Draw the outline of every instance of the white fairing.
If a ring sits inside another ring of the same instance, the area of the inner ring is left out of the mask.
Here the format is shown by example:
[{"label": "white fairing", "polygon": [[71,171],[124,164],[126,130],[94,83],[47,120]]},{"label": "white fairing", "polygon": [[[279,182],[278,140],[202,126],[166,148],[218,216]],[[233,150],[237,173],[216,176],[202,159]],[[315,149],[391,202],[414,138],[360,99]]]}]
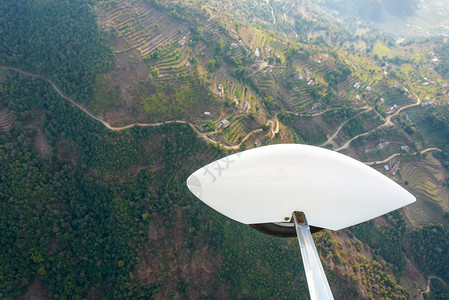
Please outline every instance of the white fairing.
[{"label": "white fairing", "polygon": [[247,224],[282,222],[290,219],[294,211],[302,211],[307,218],[309,225],[334,230],[339,230],[374,218],[414,202],[416,198],[403,188],[382,174],[360,162],[347,156],[325,149],[313,146],[290,144],[269,146],[248,150],[216,161],[196,171],[187,180],[188,187],[199,199],[214,209],[232,219]]}]

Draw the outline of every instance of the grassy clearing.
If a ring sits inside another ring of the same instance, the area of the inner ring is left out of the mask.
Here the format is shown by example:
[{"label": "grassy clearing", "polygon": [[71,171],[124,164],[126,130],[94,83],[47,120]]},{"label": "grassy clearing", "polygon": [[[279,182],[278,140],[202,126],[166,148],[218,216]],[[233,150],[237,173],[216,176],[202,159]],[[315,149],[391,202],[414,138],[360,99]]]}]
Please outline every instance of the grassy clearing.
[{"label": "grassy clearing", "polygon": [[410,64],[406,63],[401,65],[399,70],[405,75],[407,76],[411,75],[411,73],[416,71],[414,67]]},{"label": "grassy clearing", "polygon": [[195,110],[195,103],[197,99],[197,94],[189,85],[185,84],[177,87],[166,85],[161,88],[158,88],[157,92],[149,96],[145,96],[141,98],[141,103],[143,106],[144,112],[150,117],[160,119],[182,119],[189,115],[193,114]]},{"label": "grassy clearing", "polygon": [[236,96],[240,101],[242,100],[243,92],[242,90],[244,89],[243,85],[239,83],[237,83],[236,86],[234,94],[235,98]]},{"label": "grassy clearing", "polygon": [[372,50],[374,55],[378,55],[380,57],[386,56],[388,57],[392,52],[388,47],[380,43],[376,43],[373,48],[373,50]]},{"label": "grassy clearing", "polygon": [[93,112],[104,114],[105,111],[109,111],[120,107],[124,104],[121,98],[120,92],[116,89],[112,88],[113,83],[111,75],[106,74],[97,75],[96,81],[96,85],[94,91],[94,100],[90,106]]},{"label": "grassy clearing", "polygon": [[303,143],[315,145],[323,143],[327,140],[327,135],[332,134],[331,129],[327,127],[327,125],[323,117],[303,117],[291,115],[288,119],[282,119],[281,121],[285,123],[294,130],[294,131]]}]

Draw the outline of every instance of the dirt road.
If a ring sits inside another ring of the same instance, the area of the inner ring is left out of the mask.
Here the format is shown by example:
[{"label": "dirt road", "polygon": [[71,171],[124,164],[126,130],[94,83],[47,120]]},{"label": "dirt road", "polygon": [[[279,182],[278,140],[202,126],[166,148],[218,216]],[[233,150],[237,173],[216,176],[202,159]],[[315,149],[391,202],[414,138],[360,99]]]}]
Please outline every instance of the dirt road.
[{"label": "dirt road", "polygon": [[[132,128],[136,126],[143,127],[154,127],[161,126],[165,124],[175,123],[184,124],[188,124],[197,134],[200,137],[207,142],[217,144],[220,143],[212,139],[205,133],[200,132],[193,124],[187,121],[183,120],[171,120],[162,122],[152,123],[133,123],[128,125],[117,127],[112,126],[100,116],[95,115],[89,111],[84,107],[71,98],[66,95],[48,78],[46,76],[22,70],[14,67],[8,66],[0,66],[0,69],[11,70],[27,76],[38,78],[42,79],[52,86],[59,96],[68,101],[74,106],[82,111],[91,118],[99,122],[103,125],[110,130],[115,131],[119,131],[128,129]],[[262,131],[262,129],[256,129],[247,134],[242,140],[239,144],[232,146],[222,145],[220,146],[228,150],[237,150],[241,147],[242,143],[248,139],[251,135]],[[272,130],[273,134],[277,133],[279,129],[279,123],[276,117],[276,132]]]},{"label": "dirt road", "polygon": [[328,139],[326,142],[318,146],[322,147],[332,143],[332,142],[339,133],[344,126],[351,120],[359,116],[360,115],[370,111],[374,108],[370,107],[364,107],[365,110],[362,111],[358,113],[352,117],[343,122],[337,129],[335,133],[330,137]]},{"label": "dirt road", "polygon": [[[215,144],[219,144],[219,142],[214,140],[207,135],[210,133],[202,133],[190,122],[183,120],[175,120],[153,123],[134,123],[119,127],[111,126],[109,122],[105,121],[102,117],[95,115],[71,98],[66,95],[49,79],[46,76],[26,71],[10,66],[0,66],[0,69],[15,71],[24,75],[42,79],[52,86],[52,87],[59,95],[93,119],[101,123],[110,130],[115,131],[119,131],[129,129],[135,126],[144,127],[154,127],[172,123],[187,124],[197,133],[197,135],[207,142]],[[421,104],[421,99],[414,93],[413,93],[417,100],[417,102],[400,108],[393,114],[388,116],[383,124],[364,133],[358,135],[352,138],[339,148],[335,150],[337,152],[348,148],[352,141],[360,137],[368,135],[378,129],[385,126],[389,126],[391,119],[397,115],[403,110],[412,107],[417,106]],[[365,110],[361,111],[353,117],[345,121],[340,125],[335,133],[324,143],[319,146],[323,146],[330,144],[344,126],[352,119],[373,109],[370,107],[364,107]],[[264,131],[261,129],[257,129],[248,133],[239,144],[231,146],[225,145],[220,146],[228,150],[239,150],[241,146],[253,134]],[[270,133],[273,138],[279,131],[279,121],[276,114],[275,119],[267,121],[271,128]],[[384,163],[397,156],[401,155],[401,153],[397,153],[384,160],[373,162],[367,162],[368,165]],[[427,148],[419,153],[424,153],[430,151],[442,151],[437,148]],[[334,109],[329,109],[318,113],[307,115],[313,117],[317,116]]]},{"label": "dirt road", "polygon": [[352,142],[360,137],[368,135],[373,132],[381,128],[386,126],[390,126],[391,120],[392,118],[396,116],[402,111],[405,109],[412,107],[421,105],[421,99],[415,94],[417,93],[413,93],[416,98],[417,98],[417,102],[409,105],[404,106],[398,109],[394,114],[387,116],[384,123],[379,126],[364,133],[358,135],[354,137],[347,141],[344,145],[339,148],[334,150],[334,151],[338,151],[337,152],[342,150],[347,149]]}]

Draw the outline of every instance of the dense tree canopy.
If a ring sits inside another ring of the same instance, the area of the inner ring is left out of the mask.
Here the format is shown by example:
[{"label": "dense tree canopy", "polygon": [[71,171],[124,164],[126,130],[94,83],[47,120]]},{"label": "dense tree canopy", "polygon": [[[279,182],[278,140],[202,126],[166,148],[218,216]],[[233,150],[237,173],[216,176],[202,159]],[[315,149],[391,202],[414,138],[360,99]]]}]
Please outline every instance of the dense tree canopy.
[{"label": "dense tree canopy", "polygon": [[92,7],[94,0],[55,1],[57,0],[36,1],[18,0],[16,1],[1,1],[0,6],[1,17],[0,22],[0,64],[18,67],[46,75],[54,81],[67,94],[74,97],[83,102],[87,102],[92,95],[95,77],[98,72],[109,68],[112,61],[111,52],[104,44],[104,35],[98,27],[96,16]]}]

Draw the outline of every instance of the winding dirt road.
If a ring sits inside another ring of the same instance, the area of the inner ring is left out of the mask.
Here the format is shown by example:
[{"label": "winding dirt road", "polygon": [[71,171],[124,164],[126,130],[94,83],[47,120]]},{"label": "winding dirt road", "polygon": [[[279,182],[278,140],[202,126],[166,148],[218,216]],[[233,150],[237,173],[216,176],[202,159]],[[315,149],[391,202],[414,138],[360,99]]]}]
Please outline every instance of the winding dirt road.
[{"label": "winding dirt road", "polygon": [[[42,79],[52,86],[59,96],[68,101],[74,106],[82,111],[86,114],[91,118],[99,122],[103,125],[110,130],[115,131],[119,131],[128,129],[132,128],[136,126],[143,127],[154,127],[161,126],[165,124],[175,123],[184,124],[188,124],[197,134],[200,137],[207,142],[215,144],[220,144],[224,148],[228,150],[237,150],[241,147],[242,143],[246,141],[252,135],[258,132],[262,132],[262,129],[257,129],[250,132],[245,136],[239,144],[231,146],[221,144],[221,143],[212,139],[207,135],[211,133],[203,133],[198,130],[193,124],[187,121],[183,120],[173,120],[161,122],[153,123],[133,123],[128,125],[116,127],[110,125],[110,123],[106,121],[101,117],[93,114],[84,107],[71,98],[66,95],[48,78],[46,76],[22,70],[14,67],[8,66],[1,66],[0,64],[0,69],[11,70],[27,76],[38,78]],[[278,132],[279,128],[279,122],[276,117],[275,121],[276,123],[276,131],[271,131],[273,135]]]},{"label": "winding dirt road", "polygon": [[272,136],[273,137],[279,132],[280,126],[279,119],[278,121],[277,114],[274,118],[274,120],[268,120],[267,123],[268,124],[270,125],[270,128]]},{"label": "winding dirt road", "polygon": [[[104,125],[107,129],[114,131],[119,131],[129,129],[136,126],[143,127],[154,127],[161,126],[165,124],[176,123],[189,125],[197,134],[200,137],[207,142],[214,144],[220,144],[220,146],[228,150],[236,150],[240,149],[241,145],[254,134],[263,131],[262,129],[257,129],[250,132],[241,140],[239,144],[231,146],[224,145],[208,136],[209,133],[202,133],[190,122],[183,120],[175,120],[153,123],[134,123],[119,127],[111,126],[109,122],[105,121],[102,117],[95,115],[89,111],[84,107],[66,95],[62,93],[60,89],[49,79],[45,76],[23,70],[9,66],[0,66],[0,69],[11,70],[22,74],[28,76],[42,79],[52,86],[59,96],[68,101],[74,106],[82,111],[90,117]],[[388,126],[390,123],[392,118],[399,114],[404,109],[420,105],[422,100],[414,93],[413,93],[417,99],[417,102],[400,108],[393,114],[388,116],[383,124],[375,128],[354,137],[347,141],[344,145],[334,151],[340,151],[348,148],[352,141],[362,136],[368,135],[381,127]],[[370,107],[364,107],[365,109],[341,124],[335,133],[324,143],[319,146],[323,146],[330,144],[344,126],[352,119],[373,109]],[[267,122],[271,127],[270,132],[273,138],[279,131],[280,124],[276,114],[274,120],[268,120]],[[401,155],[401,153],[396,153],[382,161],[366,162],[365,164],[369,165],[385,163],[386,162],[393,158]],[[328,111],[336,109],[335,107],[318,113],[307,115],[308,116],[313,117],[321,115]],[[430,151],[441,151],[443,150],[433,147],[420,151],[421,154]],[[303,114],[294,114],[298,116]]]},{"label": "winding dirt road", "polygon": [[362,114],[363,114],[372,110],[374,108],[370,107],[365,107],[367,106],[363,107],[364,110],[358,113],[352,117],[343,122],[337,129],[335,133],[331,136],[330,136],[326,142],[318,146],[323,147],[332,143],[332,142],[339,133],[341,130],[348,122]]},{"label": "winding dirt road", "polygon": [[273,25],[277,24],[276,23],[276,20],[273,9],[269,2],[269,0],[266,0],[267,5],[270,7],[271,13],[273,20]]},{"label": "winding dirt road", "polygon": [[342,150],[347,149],[352,142],[353,141],[363,136],[366,136],[379,129],[386,126],[390,126],[391,120],[392,118],[396,116],[402,111],[405,109],[412,107],[421,105],[421,100],[415,93],[412,94],[417,98],[417,102],[409,105],[404,106],[400,108],[393,114],[386,117],[385,122],[381,125],[364,133],[355,136],[349,140],[342,146],[337,149],[333,150],[338,152]]},{"label": "winding dirt road", "polygon": [[286,113],[291,114],[296,116],[313,117],[319,116],[327,112],[335,110],[337,110],[340,108],[328,108],[330,109],[326,109],[326,110],[311,114],[303,113],[297,113],[289,111],[286,111]]},{"label": "winding dirt road", "polygon": [[[372,165],[381,164],[385,163],[398,156],[400,156],[403,154],[401,153],[396,153],[383,160],[379,161],[367,162],[363,162],[367,165]],[[435,151],[442,152],[442,150],[438,148],[434,147],[430,147],[423,150],[419,151],[419,154],[423,154],[431,151]],[[415,152],[414,154],[416,154]]]},{"label": "winding dirt road", "polygon": [[426,294],[430,293],[430,283],[431,279],[436,279],[440,281],[445,287],[449,289],[449,286],[440,278],[436,276],[429,276],[427,283],[427,287],[426,290],[422,291],[422,294]]}]

